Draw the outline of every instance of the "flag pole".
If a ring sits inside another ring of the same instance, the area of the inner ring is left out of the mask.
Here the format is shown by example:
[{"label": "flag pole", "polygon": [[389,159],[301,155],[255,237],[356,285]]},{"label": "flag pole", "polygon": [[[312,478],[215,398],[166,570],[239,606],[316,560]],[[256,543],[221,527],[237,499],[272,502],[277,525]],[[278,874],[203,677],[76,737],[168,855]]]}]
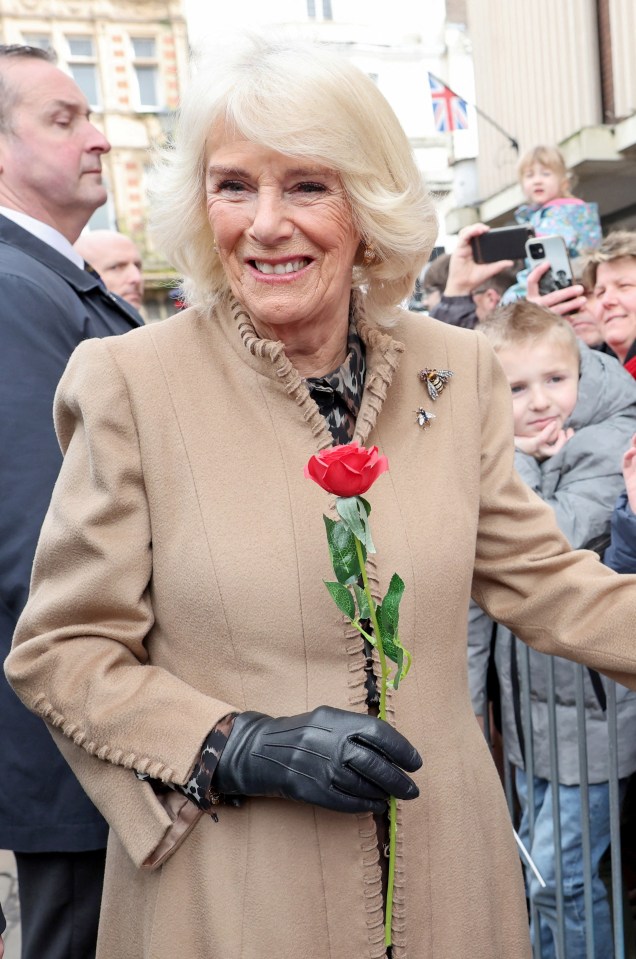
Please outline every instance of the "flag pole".
[{"label": "flag pole", "polygon": [[474,109],[476,113],[489,123],[503,135],[518,154],[519,152],[519,145],[517,140],[513,137],[488,115],[473,103],[469,103],[465,98],[449,87],[447,83],[428,70],[430,76],[445,87],[455,96],[462,100]]}]

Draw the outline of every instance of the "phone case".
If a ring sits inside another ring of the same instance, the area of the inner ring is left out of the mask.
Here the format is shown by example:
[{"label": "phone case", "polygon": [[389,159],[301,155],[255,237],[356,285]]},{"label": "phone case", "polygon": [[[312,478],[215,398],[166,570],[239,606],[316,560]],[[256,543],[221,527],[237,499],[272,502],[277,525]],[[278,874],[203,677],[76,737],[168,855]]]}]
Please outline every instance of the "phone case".
[{"label": "phone case", "polygon": [[485,233],[472,238],[471,244],[475,261],[479,263],[487,263],[505,259],[517,260],[525,258],[525,245],[527,240],[535,235],[533,228],[528,226],[516,226],[512,227],[495,228]]},{"label": "phone case", "polygon": [[534,238],[527,241],[526,246],[526,252],[532,268],[546,261],[550,263],[550,269],[539,279],[539,292],[543,295],[573,285],[573,276],[565,242],[561,236],[554,235]]}]

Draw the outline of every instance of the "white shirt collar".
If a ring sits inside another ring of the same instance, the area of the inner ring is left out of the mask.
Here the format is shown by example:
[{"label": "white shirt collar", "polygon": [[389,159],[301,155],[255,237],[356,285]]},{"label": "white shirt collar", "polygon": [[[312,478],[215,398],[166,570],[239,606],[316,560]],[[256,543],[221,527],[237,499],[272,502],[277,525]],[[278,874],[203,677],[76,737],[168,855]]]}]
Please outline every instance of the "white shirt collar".
[{"label": "white shirt collar", "polygon": [[85,261],[75,250],[67,238],[54,228],[20,211],[0,205],[0,214],[4,216],[52,247],[72,262],[80,269],[84,269]]}]

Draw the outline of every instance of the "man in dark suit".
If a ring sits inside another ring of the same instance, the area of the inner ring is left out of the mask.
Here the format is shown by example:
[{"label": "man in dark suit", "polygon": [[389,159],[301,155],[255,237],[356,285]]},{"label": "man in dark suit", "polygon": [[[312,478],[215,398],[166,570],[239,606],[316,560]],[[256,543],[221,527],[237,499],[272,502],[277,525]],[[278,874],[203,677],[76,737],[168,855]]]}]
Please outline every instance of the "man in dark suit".
[{"label": "man in dark suit", "polygon": [[[72,79],[56,67],[47,53],[28,47],[0,46],[0,647],[6,658],[16,622],[26,600],[35,546],[61,461],[52,423],[53,394],[72,351],[84,338],[123,333],[141,324],[137,311],[105,288],[72,247],[93,212],[107,201],[100,162],[111,146],[90,121],[88,102]],[[83,959],[94,956],[107,831],[105,822],[88,799],[55,746],[43,722],[26,710],[0,675],[0,848],[14,850],[17,862],[22,924],[22,959]]]}]

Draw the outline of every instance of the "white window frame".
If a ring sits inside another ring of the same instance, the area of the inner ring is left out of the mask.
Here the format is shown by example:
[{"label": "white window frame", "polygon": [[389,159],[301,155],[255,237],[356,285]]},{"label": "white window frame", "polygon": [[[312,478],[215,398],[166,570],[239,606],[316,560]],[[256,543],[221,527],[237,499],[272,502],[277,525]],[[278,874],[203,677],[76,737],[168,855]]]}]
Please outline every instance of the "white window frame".
[{"label": "white window frame", "polygon": [[[94,70],[95,85],[97,97],[96,103],[89,101],[92,110],[96,112],[103,112],[102,94],[98,66],[98,61],[95,37],[89,34],[83,33],[69,33],[64,35],[66,50],[66,62],[70,75],[73,76],[72,66],[92,66]],[[91,41],[92,53],[84,55],[71,53],[71,43],[72,39]]]},{"label": "white window frame", "polygon": [[[158,53],[158,36],[146,35],[129,35],[133,82],[130,84],[136,111],[146,113],[153,113],[162,112],[165,108],[165,99]],[[141,87],[139,81],[138,68],[150,68],[154,70],[155,76],[155,85],[156,103],[152,104],[142,103],[141,94]],[[136,55],[134,41],[151,40],[154,44],[154,55],[145,57]]]}]

